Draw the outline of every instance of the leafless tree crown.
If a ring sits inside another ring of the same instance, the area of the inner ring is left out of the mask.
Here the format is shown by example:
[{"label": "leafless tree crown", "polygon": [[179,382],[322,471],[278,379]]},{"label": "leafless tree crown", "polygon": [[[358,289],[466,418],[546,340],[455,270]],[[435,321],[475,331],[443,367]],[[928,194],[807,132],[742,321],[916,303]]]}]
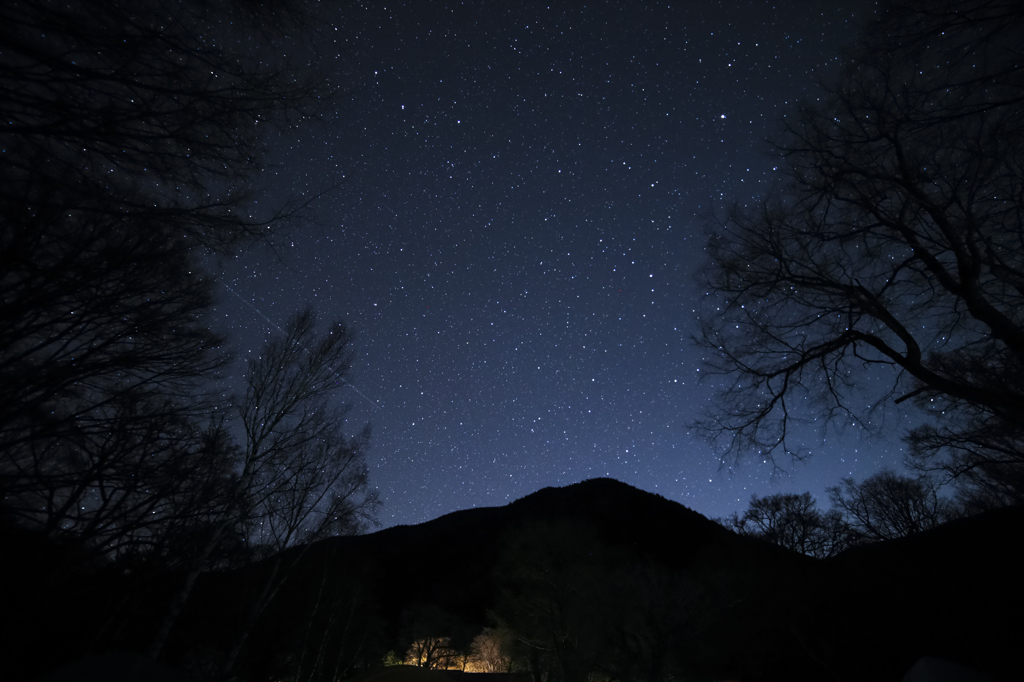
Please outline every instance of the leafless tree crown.
[{"label": "leafless tree crown", "polygon": [[892,4],[850,53],[838,82],[791,120],[777,147],[788,178],[758,206],[734,208],[708,243],[707,295],[698,337],[714,370],[734,378],[701,428],[733,455],[755,452],[768,459],[782,452],[800,456],[792,437],[793,418],[802,411],[822,420],[868,422],[872,407],[897,405],[911,398],[930,420],[909,436],[916,463],[980,485],[1009,480],[1024,460],[1024,231],[1021,220],[1024,207],[1024,68],[1020,47],[1024,16],[1019,3],[979,0],[972,2],[904,2]]}]

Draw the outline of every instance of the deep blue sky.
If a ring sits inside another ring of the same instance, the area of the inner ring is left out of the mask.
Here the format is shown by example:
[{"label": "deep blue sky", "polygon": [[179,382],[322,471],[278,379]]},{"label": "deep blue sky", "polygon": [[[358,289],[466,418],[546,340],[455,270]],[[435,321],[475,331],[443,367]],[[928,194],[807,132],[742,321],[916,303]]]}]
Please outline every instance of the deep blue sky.
[{"label": "deep blue sky", "polygon": [[692,343],[707,213],[754,198],[776,178],[765,141],[802,98],[814,98],[819,80],[835,73],[839,49],[874,12],[874,3],[770,2],[417,2],[369,2],[338,11],[335,47],[318,58],[356,86],[335,117],[278,139],[275,156],[282,166],[265,179],[270,202],[280,190],[309,191],[340,179],[341,190],[316,207],[316,225],[299,229],[277,255],[255,249],[226,266],[220,316],[244,356],[307,302],[325,317],[343,317],[358,333],[358,357],[345,398],[354,403],[353,422],[373,422],[370,474],[384,501],[382,525],[418,523],[460,508],[501,505],[547,486],[607,475],[675,500],[710,517],[745,508],[751,494],[810,490],[825,503],[824,488],[845,476],[863,477],[901,460],[900,443],[806,432],[813,459],[773,478],[771,469],[752,460],[721,470],[718,457],[686,428],[704,406],[715,384],[699,384],[702,356]]}]

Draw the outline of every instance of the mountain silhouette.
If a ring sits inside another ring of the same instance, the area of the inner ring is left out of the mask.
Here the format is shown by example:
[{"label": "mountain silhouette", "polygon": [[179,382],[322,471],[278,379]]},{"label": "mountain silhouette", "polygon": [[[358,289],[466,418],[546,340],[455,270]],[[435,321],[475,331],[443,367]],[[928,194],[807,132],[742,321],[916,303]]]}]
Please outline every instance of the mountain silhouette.
[{"label": "mountain silhouette", "polygon": [[363,536],[327,539],[318,544],[317,551],[371,562],[378,592],[387,595],[382,601],[392,615],[404,605],[420,602],[434,603],[473,621],[483,621],[495,598],[494,570],[509,534],[534,523],[571,522],[592,529],[603,544],[628,550],[639,558],[681,571],[699,560],[721,563],[743,559],[804,564],[807,558],[765,543],[740,536],[681,504],[610,478],[597,478],[562,487],[547,487],[504,506],[456,511],[416,526],[397,526]]},{"label": "mountain silhouette", "polygon": [[[311,618],[310,603],[322,612],[332,608],[322,594],[347,590],[363,598],[356,629],[377,643],[364,645],[378,663],[384,651],[401,647],[414,615],[430,609],[447,614],[470,636],[493,623],[493,613],[503,598],[502,573],[515,539],[556,528],[578,531],[575,545],[593,543],[595,564],[613,557],[617,567],[674,576],[700,594],[684,608],[696,609],[681,648],[699,676],[720,679],[869,679],[898,681],[922,655],[960,662],[1002,680],[1017,679],[1015,652],[1020,629],[1010,626],[1024,610],[1024,589],[1019,578],[1019,557],[1024,555],[1024,510],[1015,508],[965,519],[904,539],[855,548],[828,560],[813,559],[756,539],[738,535],[685,506],[611,479],[595,479],[557,488],[545,488],[502,507],[467,509],[413,526],[398,526],[361,536],[326,539],[310,547],[253,636],[249,655],[270,652]],[[231,627],[230,616],[259,583],[259,568],[207,576],[186,628],[193,643],[213,641]],[[351,608],[346,596],[336,608]]]},{"label": "mountain silhouette", "polygon": [[613,479],[597,478],[561,487],[549,487],[504,506],[457,511],[417,525],[390,527],[366,536],[325,540],[309,550],[308,562],[339,561],[339,572],[351,577],[352,566],[361,566],[361,579],[375,595],[387,638],[395,639],[403,621],[416,604],[432,604],[476,627],[488,625],[488,612],[498,601],[501,589],[495,576],[509,538],[537,524],[565,522],[590,529],[601,544],[627,554],[637,563],[663,566],[705,586],[719,598],[715,620],[701,635],[700,646],[722,662],[721,673],[749,677],[756,668],[764,678],[812,679],[825,672],[839,679],[865,678],[898,680],[923,654],[949,658],[1007,680],[1016,630],[997,625],[1020,615],[1024,602],[1016,557],[1024,556],[1024,510],[1011,509],[951,523],[904,540],[861,547],[827,560],[816,560],[734,532],[680,504]]}]

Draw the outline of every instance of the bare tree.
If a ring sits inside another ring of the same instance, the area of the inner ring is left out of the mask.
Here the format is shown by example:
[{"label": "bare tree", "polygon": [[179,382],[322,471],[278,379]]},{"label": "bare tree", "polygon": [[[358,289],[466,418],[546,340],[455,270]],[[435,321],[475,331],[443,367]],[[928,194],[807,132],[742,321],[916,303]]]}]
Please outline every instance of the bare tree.
[{"label": "bare tree", "polygon": [[432,670],[442,670],[457,669],[458,653],[451,645],[451,636],[427,636],[413,641],[406,653],[406,663]]},{"label": "bare tree", "polygon": [[350,334],[345,326],[337,322],[318,335],[315,316],[309,309],[292,317],[282,335],[272,338],[258,356],[248,361],[245,396],[239,406],[238,419],[245,442],[237,448],[236,475],[227,491],[207,543],[197,557],[150,648],[150,656],[158,656],[199,575],[208,568],[208,560],[227,533],[240,530],[260,549],[257,558],[270,557],[270,565],[256,596],[252,601],[241,634],[225,663],[226,670],[232,666],[252,626],[300,558],[303,552],[282,555],[283,550],[333,535],[359,533],[372,521],[379,503],[375,491],[369,490],[365,458],[369,429],[350,439],[343,434],[347,408],[335,406],[332,400],[343,386],[351,364]]},{"label": "bare tree", "polygon": [[368,426],[353,439],[343,433],[349,406],[334,403],[337,392],[345,386],[352,359],[351,334],[341,322],[334,323],[317,339],[316,316],[308,309],[293,316],[281,335],[271,339],[258,357],[248,360],[245,396],[239,407],[239,421],[245,436],[238,487],[245,501],[243,519],[253,543],[271,554],[329,536],[362,532],[373,519],[377,503],[375,494],[369,492],[365,456],[370,434]]},{"label": "bare tree", "polygon": [[578,521],[561,520],[553,522],[529,523],[509,533],[497,573],[502,592],[496,614],[515,634],[526,650],[535,679],[545,678],[562,682],[581,682],[601,669],[602,659],[609,645],[609,624],[621,616],[605,596],[611,588],[615,566],[615,552],[599,540],[593,527]]},{"label": "bare tree", "polygon": [[[239,507],[244,535],[253,544],[255,557],[270,561],[257,595],[250,602],[244,627],[224,662],[222,672],[228,676],[254,624],[314,541],[333,536],[359,534],[376,521],[375,514],[380,502],[375,491],[370,490],[365,457],[371,431],[367,426],[356,438],[349,438],[342,432],[349,406],[334,406],[329,397],[343,385],[351,365],[350,334],[342,324],[334,324],[320,343],[314,342],[315,318],[308,310],[293,317],[283,336],[270,342],[258,358],[249,362],[246,395],[241,407],[241,423],[247,437],[241,480],[251,470],[252,476]],[[302,550],[285,554],[285,550],[299,546]]]},{"label": "bare tree", "polygon": [[823,513],[818,510],[816,500],[808,493],[798,494],[778,494],[761,497],[753,494],[748,508],[742,515],[735,513],[722,523],[740,534],[760,538],[794,551],[819,558],[824,558],[835,555],[852,545],[857,540],[852,530],[839,513],[832,510]]},{"label": "bare tree", "polygon": [[[1017,480],[1024,460],[1024,199],[1024,67],[1018,45],[1024,22],[1021,4],[1002,0],[919,2],[892,2],[848,57],[840,81],[791,118],[778,148],[787,179],[760,206],[735,208],[709,242],[708,303],[702,313],[700,337],[713,369],[734,378],[702,428],[734,455],[755,452],[768,460],[783,452],[799,456],[792,432],[793,422],[809,404],[819,422],[871,424],[871,405],[887,407],[913,399],[931,422],[909,438],[915,463],[965,481]],[[1022,490],[1013,485],[1003,492],[1016,498]]]},{"label": "bare tree", "polygon": [[403,613],[404,624],[402,637],[406,645],[405,663],[436,670],[464,669],[472,645],[472,635],[468,626],[458,617],[433,604],[415,604],[409,611]]},{"label": "bare tree", "polygon": [[895,539],[935,527],[959,515],[958,507],[950,500],[941,496],[937,484],[923,476],[915,478],[900,475],[888,470],[883,470],[858,484],[851,478],[843,479],[842,484],[828,489],[833,509],[841,512],[850,526],[862,538],[874,541]]},{"label": "bare tree", "polygon": [[171,523],[175,477],[197,472],[210,403],[197,397],[224,359],[204,314],[212,302],[211,284],[198,263],[201,253],[226,253],[241,240],[265,238],[276,219],[295,213],[294,205],[255,212],[251,186],[265,166],[264,127],[285,127],[316,114],[334,90],[317,71],[290,61],[253,39],[292,29],[295,46],[305,38],[299,6],[267,8],[246,3],[212,5],[185,0],[128,2],[108,0],[84,3],[14,0],[0,4],[0,146],[5,150],[0,185],[0,496],[20,522],[94,544],[99,552],[139,538],[141,525],[152,538],[159,523]]},{"label": "bare tree", "polygon": [[[116,529],[167,518],[149,506],[169,510],[156,492],[168,493],[167,484],[193,466],[186,462],[199,456],[201,425],[210,403],[196,397],[199,381],[214,372],[222,361],[216,349],[221,340],[204,325],[202,315],[211,302],[209,283],[187,268],[183,245],[141,228],[132,234],[132,226],[117,217],[61,216],[62,207],[43,203],[20,226],[4,219],[0,248],[3,294],[0,310],[0,482],[5,503],[23,523],[97,544],[99,549],[118,543]],[[125,505],[138,507],[138,514],[129,514]]]},{"label": "bare tree", "polygon": [[[54,0],[13,0],[0,4],[0,142],[4,161],[0,170],[0,505],[18,523],[91,549],[90,558],[126,557],[186,569],[189,576],[236,559],[259,515],[267,537],[282,546],[310,541],[319,535],[357,530],[373,513],[361,459],[366,438],[343,439],[333,423],[342,413],[323,411],[304,424],[310,439],[292,444],[289,469],[275,469],[264,456],[235,438],[231,421],[211,388],[226,360],[206,315],[214,298],[204,264],[254,240],[270,240],[287,219],[300,216],[311,197],[262,192],[258,185],[267,161],[268,133],[285,131],[330,110],[338,90],[314,57],[322,26],[311,19],[309,2],[207,3],[190,0],[101,0],[65,3]],[[185,597],[181,597],[157,639],[163,641]],[[248,466],[253,459],[268,465],[259,472]],[[275,494],[255,494],[261,483]]]},{"label": "bare tree", "polygon": [[[214,247],[230,247],[238,237],[261,229],[240,200],[246,185],[265,165],[264,128],[290,125],[317,114],[335,92],[326,75],[308,62],[289,58],[288,53],[301,53],[315,31],[302,2],[256,4],[241,2],[210,4],[189,0],[151,1],[98,0],[87,3],[63,3],[50,0],[13,0],[3,4],[0,26],[0,86],[4,93],[0,106],[6,124],[0,132],[5,147],[5,197],[17,197],[26,186],[37,186],[39,178],[57,182],[66,208],[145,219],[150,225],[173,223],[194,242]],[[286,41],[294,50],[266,50],[270,41]]]},{"label": "bare tree", "polygon": [[507,627],[494,627],[486,627],[472,640],[473,661],[478,668],[477,672],[498,673],[512,673],[515,660],[514,652],[515,636]]},{"label": "bare tree", "polygon": [[607,597],[614,603],[607,613],[611,632],[603,660],[605,670],[615,679],[642,682],[663,682],[677,678],[680,672],[679,650],[688,633],[695,629],[700,598],[697,586],[672,570],[660,565],[642,560],[632,565],[624,566],[619,570]]}]

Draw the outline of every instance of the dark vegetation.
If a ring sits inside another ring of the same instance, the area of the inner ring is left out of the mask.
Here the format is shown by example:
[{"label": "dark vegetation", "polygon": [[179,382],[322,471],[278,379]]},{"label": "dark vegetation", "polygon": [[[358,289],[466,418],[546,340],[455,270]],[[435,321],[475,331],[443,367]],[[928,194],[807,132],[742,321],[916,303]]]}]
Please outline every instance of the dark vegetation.
[{"label": "dark vegetation", "polygon": [[288,40],[296,56],[314,48],[315,22],[299,3],[61,2],[13,0],[0,7],[0,150],[0,524],[10,576],[0,629],[6,676],[25,677],[42,664],[93,651],[128,648],[158,656],[173,636],[201,573],[259,565],[234,642],[218,659],[220,676],[229,676],[252,628],[312,540],[360,531],[372,521],[377,499],[368,491],[365,458],[368,434],[343,434],[345,408],[335,399],[350,367],[351,333],[340,323],[319,326],[314,311],[299,311],[242,371],[243,380],[230,387],[218,378],[232,363],[209,319],[215,288],[204,266],[258,241],[270,243],[302,216],[310,198],[283,199],[277,207],[256,185],[265,166],[267,135],[329,112],[338,90],[325,73],[265,47],[275,40]]},{"label": "dark vegetation", "polygon": [[[1020,508],[996,510],[899,539],[860,546],[825,560],[812,559],[756,538],[742,537],[678,504],[612,480],[598,479],[558,489],[545,489],[504,507],[460,511],[415,527],[396,527],[368,535],[327,539],[311,545],[253,628],[235,666],[240,679],[338,679],[379,666],[386,657],[401,658],[424,639],[444,640],[429,665],[462,667],[480,633],[513,633],[502,645],[502,672],[519,672],[545,680],[584,680],[594,673],[621,680],[724,679],[898,679],[922,654],[956,660],[1004,680],[1018,679],[1016,633],[1001,617],[1024,606],[1014,558],[1022,553]],[[162,660],[198,679],[214,679],[248,617],[249,602],[273,567],[265,563],[248,569],[216,572],[201,577]],[[43,649],[55,665],[54,652],[69,657],[86,649],[80,628],[108,624],[120,605],[107,602],[132,581],[129,575],[99,571],[63,591],[62,619],[37,625],[52,635]],[[91,628],[88,645],[116,640],[118,648],[146,647],[144,633],[112,630],[102,634]],[[18,584],[32,585],[35,577],[22,573]],[[7,660],[22,661],[27,652],[15,651]]]},{"label": "dark vegetation", "polygon": [[[305,212],[306,199],[257,208],[266,134],[329,112],[339,92],[326,73],[281,54],[315,54],[318,24],[301,3],[13,2],[0,7],[0,110],[3,114],[0,203],[0,533],[6,570],[0,640],[5,679],[28,679],[88,654],[141,651],[195,680],[337,680],[412,656],[423,668],[464,668],[470,661],[540,682],[667,682],[678,679],[897,680],[922,654],[951,658],[1005,680],[1020,678],[1013,621],[1024,607],[1020,578],[1024,358],[1022,232],[1020,5],[1004,1],[893,3],[851,54],[838,84],[793,119],[778,147],[789,177],[760,206],[736,208],[711,242],[710,307],[701,339],[719,371],[739,378],[705,427],[734,454],[793,455],[790,425],[813,405],[824,422],[870,423],[910,399],[928,419],[907,436],[919,478],[886,473],[830,488],[831,510],[820,512],[809,494],[759,497],[722,526],[672,502],[607,479],[541,491],[505,507],[457,512],[425,524],[359,536],[372,522],[377,500],[368,490],[364,458],[370,432],[344,434],[345,407],[336,400],[350,363],[351,333],[340,323],[320,327],[313,311],[298,312],[245,368],[234,398],[217,377],[231,362],[207,319],[215,289],[203,266],[254,242],[271,241]],[[869,401],[862,379],[886,388]],[[295,50],[263,49],[286,38]]]},{"label": "dark vegetation", "polygon": [[827,489],[832,506],[828,511],[820,511],[811,493],[795,494],[780,493],[762,497],[753,494],[748,508],[743,514],[735,513],[719,522],[740,534],[759,538],[800,553],[818,558],[832,557],[854,546],[906,537],[974,513],[971,500],[960,499],[956,500],[943,496],[939,485],[926,476],[911,477],[883,470],[859,483],[850,478],[843,479],[841,484]]},{"label": "dark vegetation", "polygon": [[803,456],[794,439],[794,425],[803,419],[882,431],[901,404],[912,400],[924,422],[906,435],[911,465],[951,481],[981,509],[1019,503],[1024,492],[1024,237],[1022,222],[1024,72],[1019,51],[1024,15],[1019,3],[997,0],[921,2],[903,0],[885,5],[877,21],[847,55],[841,77],[788,120],[776,147],[784,180],[759,204],[734,207],[709,241],[708,292],[699,338],[710,364],[731,383],[700,427],[729,454],[774,461],[778,455]]}]

